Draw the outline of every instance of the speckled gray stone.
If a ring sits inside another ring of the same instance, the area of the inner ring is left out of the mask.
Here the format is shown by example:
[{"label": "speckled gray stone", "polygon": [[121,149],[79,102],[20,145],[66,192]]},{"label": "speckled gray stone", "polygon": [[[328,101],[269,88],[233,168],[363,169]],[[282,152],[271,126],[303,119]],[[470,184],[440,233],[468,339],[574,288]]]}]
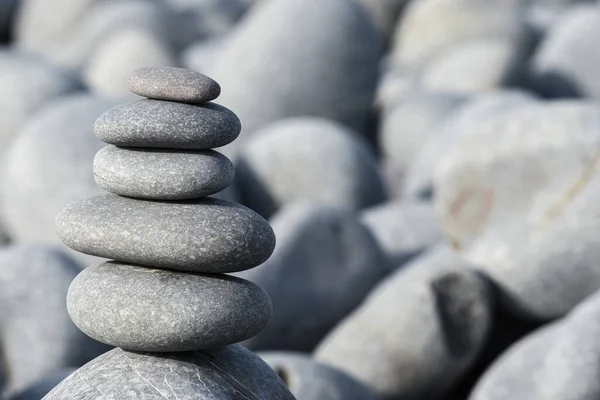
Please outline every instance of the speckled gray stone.
[{"label": "speckled gray stone", "polygon": [[286,384],[297,400],[375,400],[379,398],[368,389],[351,377],[340,371],[316,361],[308,355],[300,353],[286,352],[265,352],[257,354],[269,364]]},{"label": "speckled gray stone", "polygon": [[370,290],[390,272],[390,265],[368,230],[360,224],[354,214],[336,207],[300,202],[286,207],[271,220],[278,242],[272,257],[259,267],[242,272],[237,275],[260,285],[271,297],[274,304],[273,317],[264,330],[243,344],[252,349],[284,349],[308,352],[343,318],[357,307]]},{"label": "speckled gray stone", "polygon": [[272,310],[271,302],[267,294],[255,284],[238,278],[225,275],[203,275],[143,267],[113,261],[87,268],[77,276],[70,286],[67,298],[67,306],[70,317],[80,330],[98,341],[128,350],[160,352],[189,351],[217,347],[242,341],[258,333],[266,324],[271,316]]},{"label": "speckled gray stone", "polygon": [[367,207],[384,201],[386,197],[385,189],[379,173],[377,161],[374,154],[365,142],[353,131],[335,122],[319,118],[294,118],[275,123],[256,133],[241,151],[236,167],[236,180],[243,202],[264,216],[270,216],[282,206],[300,200],[307,200],[356,209]]},{"label": "speckled gray stone", "polygon": [[294,400],[293,396],[271,368],[256,355],[237,344],[213,350],[165,354],[161,355],[153,354],[128,352],[121,349],[116,349],[90,362],[64,381],[46,396],[43,400],[87,400],[96,398],[132,400],[136,399],[155,400],[173,399],[184,400],[232,400],[249,399],[272,400]]},{"label": "speckled gray stone", "polygon": [[397,270],[373,290],[362,304],[330,333],[319,346],[315,353],[317,360],[342,370],[357,379],[383,397],[393,399],[436,399],[442,396],[457,382],[473,363],[486,342],[491,325],[491,308],[493,299],[488,282],[467,263],[444,247],[437,247],[402,268]]},{"label": "speckled gray stone", "polygon": [[108,146],[98,152],[94,160],[94,176],[97,184],[105,190],[124,196],[147,199],[166,200],[183,200],[201,198],[218,192],[230,185],[234,177],[234,166],[225,156],[210,150],[203,151],[123,148]]},{"label": "speckled gray stone", "polygon": [[96,122],[94,128],[96,136],[104,142],[120,146],[143,147],[153,147],[203,150],[222,146],[236,139],[240,132],[241,126],[240,122],[236,115],[226,108],[214,103],[208,103],[201,105],[195,105],[148,99],[142,99],[112,108],[100,116]]},{"label": "speckled gray stone", "polygon": [[5,394],[11,394],[23,390],[32,384],[63,368],[78,367],[107,350],[108,347],[93,340],[81,333],[69,318],[65,304],[65,298],[70,283],[81,270],[81,266],[63,251],[53,246],[31,245],[14,245],[0,251],[0,335],[2,342],[2,352],[0,356],[2,374],[6,380],[4,384]]},{"label": "speckled gray stone", "polygon": [[259,265],[272,254],[275,244],[275,237],[269,224],[254,212],[238,204],[212,198],[183,202],[158,202],[132,199],[115,195],[107,195],[77,201],[67,204],[56,219],[58,235],[67,246],[84,253],[139,264],[188,271],[217,273],[239,271]]},{"label": "speckled gray stone", "polygon": [[212,79],[198,72],[181,68],[169,67],[148,67],[133,71],[129,81],[131,91],[138,95],[153,99],[164,100],[195,104],[208,102],[217,98],[221,91],[219,84]]}]

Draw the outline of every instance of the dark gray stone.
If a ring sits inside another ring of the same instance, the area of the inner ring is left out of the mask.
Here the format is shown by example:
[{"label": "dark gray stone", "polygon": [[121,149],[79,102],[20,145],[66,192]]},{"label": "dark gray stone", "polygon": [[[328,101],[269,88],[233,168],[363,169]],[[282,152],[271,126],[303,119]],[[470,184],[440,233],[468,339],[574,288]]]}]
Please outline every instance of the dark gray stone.
[{"label": "dark gray stone", "polygon": [[436,212],[432,203],[423,201],[404,200],[387,203],[361,211],[360,221],[368,227],[387,257],[392,267],[397,267],[429,247],[441,241],[443,236]]},{"label": "dark gray stone", "polygon": [[266,352],[257,354],[268,363],[286,384],[297,400],[375,400],[379,398],[365,387],[344,373],[328,366],[317,362],[307,355],[299,353],[285,352]]},{"label": "dark gray stone", "polygon": [[600,55],[597,50],[599,44],[597,39],[600,34],[600,10],[597,3],[572,8],[569,12],[564,13],[561,17],[552,27],[541,43],[532,60],[531,71],[534,88],[546,96],[559,97],[565,97],[582,96],[600,99],[600,81],[597,72],[600,67]]},{"label": "dark gray stone", "polygon": [[437,247],[394,273],[374,289],[360,307],[339,324],[321,343],[315,352],[317,360],[344,371],[372,389],[383,398],[436,399],[446,394],[448,389],[454,385],[471,366],[480,352],[488,336],[491,323],[492,294],[488,282],[465,262],[445,247]]},{"label": "dark gray stone", "polygon": [[168,200],[183,200],[199,198],[219,192],[229,186],[233,180],[235,171],[232,163],[224,156],[217,152],[209,150],[205,151],[150,149],[126,149],[113,146],[107,146],[98,152],[94,160],[94,175],[97,184],[105,190],[124,196],[147,199]]},{"label": "dark gray stone", "polygon": [[256,355],[237,344],[213,350],[165,354],[161,355],[129,352],[120,349],[116,349],[88,363],[64,381],[46,396],[43,400],[82,400],[100,397],[108,399],[132,399],[225,400],[256,399],[267,400],[294,400],[293,396],[271,368]]},{"label": "dark gray stone", "polygon": [[335,324],[353,310],[373,287],[389,272],[390,266],[368,230],[360,224],[352,213],[328,206],[306,203],[298,203],[285,208],[271,220],[278,242],[272,257],[259,267],[245,271],[237,276],[248,279],[262,287],[272,297],[274,305],[273,318],[261,333],[245,342],[250,349],[280,349],[304,351],[311,351]]},{"label": "dark gray stone", "polygon": [[238,204],[212,198],[176,203],[138,200],[114,195],[106,195],[68,203],[57,217],[56,222],[58,235],[64,243],[75,250],[88,254],[144,265],[188,271],[218,273],[239,271],[259,265],[272,254],[275,244],[275,237],[269,224],[254,212]]},{"label": "dark gray stone", "polygon": [[48,378],[44,378],[30,386],[26,389],[7,399],[10,400],[40,400],[56,386],[73,373],[76,369],[66,369],[57,373],[53,373]]},{"label": "dark gray stone", "polygon": [[219,95],[221,91],[219,84],[210,78],[200,73],[186,69],[171,67],[148,67],[133,71],[129,81],[131,91],[138,95],[153,99],[173,101],[196,104],[203,103],[216,99]]},{"label": "dark gray stone", "polygon": [[208,103],[201,105],[195,105],[148,99],[142,99],[115,107],[102,114],[95,123],[94,130],[97,137],[104,142],[119,146],[142,147],[153,147],[203,150],[222,146],[236,139],[240,132],[241,127],[240,122],[236,115],[226,108],[214,103]]},{"label": "dark gray stone", "polygon": [[21,245],[6,248],[0,252],[0,336],[2,340],[2,353],[0,357],[3,366],[1,372],[6,376],[5,393],[13,393],[23,390],[39,380],[63,368],[79,367],[109,348],[82,334],[70,320],[65,304],[65,299],[69,285],[82,267],[60,249],[51,246]]},{"label": "dark gray stone", "polygon": [[435,184],[436,205],[445,234],[467,259],[479,266],[502,288],[507,304],[512,310],[544,320],[562,316],[585,298],[600,289],[600,268],[596,261],[600,255],[596,232],[600,227],[597,199],[600,193],[599,155],[600,149],[600,111],[594,102],[578,101],[533,102],[482,120],[476,133],[465,137],[440,163]]},{"label": "dark gray stone", "polygon": [[267,324],[272,312],[271,301],[266,293],[253,283],[226,275],[204,275],[147,268],[113,261],[87,268],[76,277],[69,289],[66,306],[74,323],[85,333],[98,341],[128,350],[160,352],[190,351],[218,347],[242,341],[256,334]]},{"label": "dark gray stone", "polygon": [[9,36],[12,29],[13,22],[14,16],[16,13],[18,3],[19,4],[17,0],[4,0],[0,2],[0,42],[6,41]]},{"label": "dark gray stone", "polygon": [[[244,139],[258,129],[278,120],[291,117],[308,116],[324,117],[343,123],[360,132],[366,131],[378,77],[378,65],[380,54],[380,39],[365,10],[354,1],[340,0],[330,0],[326,2],[307,2],[303,0],[258,2],[237,26],[210,75],[223,84],[220,102],[236,112],[243,122],[244,133],[240,139]],[[232,155],[242,142],[235,142],[225,155]]]},{"label": "dark gray stone", "polygon": [[338,206],[344,206],[354,209],[361,209],[384,201],[386,197],[384,185],[379,174],[377,161],[367,144],[352,131],[338,123],[318,118],[296,118],[275,123],[255,134],[242,151],[236,166],[236,182],[244,203],[264,216],[270,216],[282,206],[298,200],[308,200]]},{"label": "dark gray stone", "polygon": [[49,243],[60,243],[56,234],[55,219],[57,214],[67,202],[102,193],[94,181],[91,162],[96,152],[105,145],[94,137],[92,128],[95,119],[105,110],[119,103],[119,100],[105,99],[89,95],[75,95],[57,101],[31,119],[7,150],[5,162],[1,171],[1,205],[2,217],[10,236],[16,240]]}]

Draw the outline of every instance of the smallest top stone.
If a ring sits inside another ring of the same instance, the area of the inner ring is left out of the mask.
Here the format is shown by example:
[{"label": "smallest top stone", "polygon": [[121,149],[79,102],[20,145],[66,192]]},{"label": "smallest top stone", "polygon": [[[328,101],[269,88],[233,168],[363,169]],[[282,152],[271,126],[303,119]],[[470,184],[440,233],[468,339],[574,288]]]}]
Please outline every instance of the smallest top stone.
[{"label": "smallest top stone", "polygon": [[212,79],[200,73],[191,70],[173,67],[148,67],[135,70],[132,74],[129,81],[131,91],[138,95],[153,99],[179,102],[195,104],[201,104],[215,99],[220,95],[221,89],[218,83]]}]

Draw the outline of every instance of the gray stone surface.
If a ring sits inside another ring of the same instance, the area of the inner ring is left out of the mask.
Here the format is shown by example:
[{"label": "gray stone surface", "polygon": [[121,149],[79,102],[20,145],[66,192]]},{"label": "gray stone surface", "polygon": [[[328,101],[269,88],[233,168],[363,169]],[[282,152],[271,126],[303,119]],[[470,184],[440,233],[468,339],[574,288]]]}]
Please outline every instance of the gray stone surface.
[{"label": "gray stone surface", "polygon": [[77,327],[94,339],[113,346],[136,351],[166,352],[189,351],[218,347],[242,341],[256,334],[267,324],[272,312],[271,302],[267,294],[253,283],[226,275],[204,275],[155,269],[112,261],[87,268],[76,277],[69,289],[67,300],[68,312]]},{"label": "gray stone surface", "polygon": [[50,246],[30,245],[20,245],[9,247],[0,251],[0,336],[2,340],[2,353],[0,357],[3,366],[1,371],[5,379],[4,394],[21,391],[37,381],[50,375],[63,368],[78,367],[107,350],[107,347],[89,338],[79,331],[69,318],[65,304],[65,299],[70,283],[81,269],[79,264],[58,248]]},{"label": "gray stone surface", "polygon": [[405,7],[411,0],[360,0],[361,4],[363,5],[373,21],[379,29],[382,36],[386,41],[390,38],[399,19]]},{"label": "gray stone surface", "polygon": [[81,400],[95,398],[101,396],[107,399],[133,399],[223,400],[256,399],[267,400],[294,400],[293,396],[271,368],[256,355],[238,345],[234,345],[214,350],[166,354],[162,355],[127,352],[120,349],[116,349],[88,363],[47,395],[43,400]]},{"label": "gray stone surface", "polygon": [[81,84],[77,77],[57,67],[38,55],[25,53],[6,49],[8,50],[0,50],[0,85],[2,92],[0,99],[0,155],[7,148],[13,139],[33,115],[42,108],[45,104],[58,97],[81,89]]},{"label": "gray stone surface", "polygon": [[386,163],[394,166],[397,170],[401,171],[411,164],[427,141],[438,132],[441,124],[448,117],[462,105],[466,99],[462,96],[453,94],[418,90],[410,92],[404,99],[398,101],[383,112],[379,133],[379,141]]},{"label": "gray stone surface", "polygon": [[133,199],[110,194],[72,202],[66,205],[56,218],[57,234],[66,245],[80,252],[137,264],[188,271],[218,273],[239,271],[259,265],[272,254],[275,244],[275,237],[269,224],[254,212],[238,204],[212,198],[183,202],[156,202]]},{"label": "gray stone surface", "polygon": [[307,203],[299,203],[286,207],[271,220],[278,242],[272,257],[259,267],[237,275],[259,285],[271,296],[274,305],[273,316],[269,324],[261,333],[245,342],[250,349],[284,349],[310,352],[335,324],[353,310],[367,294],[390,270],[390,266],[368,230],[360,224],[352,213],[330,207]]},{"label": "gray stone surface", "polygon": [[436,399],[446,394],[448,389],[460,379],[472,364],[486,341],[491,323],[491,308],[492,298],[488,282],[468,264],[444,247],[434,249],[394,273],[374,289],[360,307],[344,320],[324,339],[315,352],[317,360],[344,371],[375,391],[383,398]]},{"label": "gray stone surface", "polygon": [[301,353],[285,352],[266,352],[257,354],[273,368],[286,384],[297,400],[374,400],[379,399],[371,391],[344,373],[316,361],[309,356]]},{"label": "gray stone surface", "polygon": [[118,104],[120,100],[106,99],[88,95],[75,95],[57,101],[31,119],[7,150],[5,163],[1,171],[0,190],[0,210],[10,236],[16,240],[52,243],[60,243],[56,234],[55,217],[67,202],[101,193],[101,189],[95,184],[92,169],[92,161],[95,153],[105,145],[93,136],[93,121],[105,110]]},{"label": "gray stone surface", "polygon": [[209,150],[203,151],[151,149],[126,149],[113,146],[107,146],[98,152],[94,160],[94,174],[97,185],[108,191],[128,197],[163,200],[182,200],[199,198],[216,193],[226,188],[233,180],[235,171],[233,165],[226,157],[217,152]]},{"label": "gray stone surface", "polygon": [[24,390],[8,398],[8,400],[40,400],[56,386],[75,371],[77,369],[64,369],[57,373],[54,373],[49,376],[38,381]]},{"label": "gray stone surface", "polygon": [[600,10],[597,4],[590,4],[576,7],[565,13],[561,17],[551,28],[534,55],[531,67],[531,71],[534,87],[544,95],[556,97],[571,96],[582,96],[600,99],[600,81],[597,72],[600,67],[600,54],[597,50],[600,31]]},{"label": "gray stone surface", "polygon": [[170,67],[148,67],[133,71],[130,77],[130,90],[134,93],[148,98],[196,104],[203,103],[216,99],[219,95],[221,91],[219,84],[210,78],[200,73],[193,71],[180,68]]},{"label": "gray stone surface", "polygon": [[518,41],[526,32],[524,13],[524,2],[499,0],[490,1],[478,0],[422,0],[410,2],[403,17],[402,23],[398,24],[394,37],[395,45],[393,51],[395,62],[401,65],[417,66],[422,65],[448,47],[470,38],[483,37],[499,37],[512,38]]},{"label": "gray stone surface", "polygon": [[600,228],[596,199],[600,192],[599,158],[600,148],[600,111],[595,103],[581,101],[532,103],[486,119],[477,135],[469,136],[442,160],[436,179],[436,203],[446,235],[465,256],[484,270],[500,285],[512,309],[544,319],[560,317],[600,287],[600,270],[596,261],[600,255],[595,232]]},{"label": "gray stone surface", "polygon": [[308,200],[359,209],[379,203],[385,200],[386,195],[375,157],[368,145],[352,131],[338,123],[318,118],[295,118],[273,124],[255,134],[242,151],[236,164],[236,182],[244,203],[262,215],[269,216],[286,204],[299,200]]},{"label": "gray stone surface", "polygon": [[[245,17],[236,28],[218,63],[209,74],[222,84],[223,91],[219,101],[234,111],[244,123],[242,139],[261,127],[280,119],[299,116],[317,116],[336,120],[359,131],[364,131],[370,111],[378,76],[379,46],[380,39],[365,10],[353,1],[341,0],[330,0],[326,2],[307,2],[303,0],[260,1]],[[234,142],[230,155],[241,143]]]},{"label": "gray stone surface", "polygon": [[138,147],[153,147],[203,150],[222,146],[231,142],[237,138],[241,129],[240,121],[235,114],[226,108],[214,103],[208,103],[201,105],[195,105],[148,99],[141,99],[115,107],[102,114],[95,123],[94,130],[97,137],[102,141],[119,146]]},{"label": "gray stone surface", "polygon": [[431,202],[412,200],[401,200],[387,203],[363,210],[360,215],[360,221],[368,227],[387,257],[392,267],[397,267],[429,247],[443,240],[443,235],[437,215]]},{"label": "gray stone surface", "polygon": [[453,113],[430,137],[423,145],[421,150],[407,170],[403,190],[407,196],[420,196],[432,191],[434,171],[438,170],[440,161],[466,138],[477,134],[482,130],[481,126],[490,118],[531,102],[535,99],[526,92],[511,90],[505,90],[492,93],[476,95]]}]

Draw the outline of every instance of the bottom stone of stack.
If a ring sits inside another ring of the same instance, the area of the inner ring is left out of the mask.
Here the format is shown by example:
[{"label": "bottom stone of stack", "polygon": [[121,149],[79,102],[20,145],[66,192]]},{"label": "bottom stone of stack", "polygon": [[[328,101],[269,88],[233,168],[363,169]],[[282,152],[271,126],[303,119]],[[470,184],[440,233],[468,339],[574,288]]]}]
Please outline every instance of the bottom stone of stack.
[{"label": "bottom stone of stack", "polygon": [[265,327],[271,317],[272,309],[270,298],[260,287],[248,281],[226,275],[188,273],[150,268],[112,261],[86,268],[72,282],[67,297],[68,312],[76,326],[89,336],[103,343],[135,351],[164,352],[189,351],[213,348],[243,341],[255,335]]},{"label": "bottom stone of stack", "polygon": [[295,399],[284,383],[270,367],[257,356],[238,344],[206,351],[154,354],[130,352],[117,348],[93,360],[68,377],[43,398],[46,400],[121,399],[147,399],[198,400],[208,399],[231,400],[247,399],[278,400]]}]

